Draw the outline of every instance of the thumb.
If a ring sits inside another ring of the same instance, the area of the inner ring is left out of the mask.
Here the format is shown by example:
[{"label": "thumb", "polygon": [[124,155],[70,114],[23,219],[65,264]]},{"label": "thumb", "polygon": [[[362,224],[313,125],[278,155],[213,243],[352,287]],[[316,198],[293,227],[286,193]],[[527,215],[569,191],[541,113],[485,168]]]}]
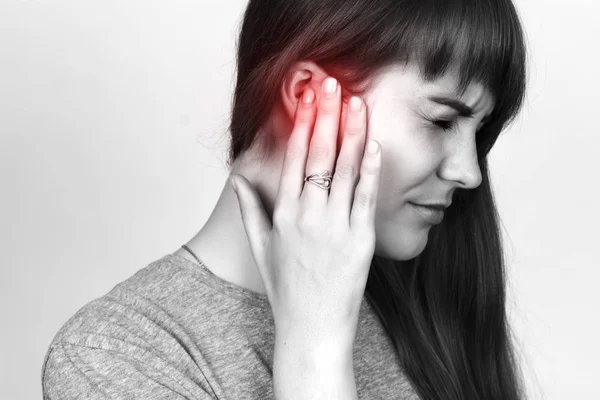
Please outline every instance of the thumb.
[{"label": "thumb", "polygon": [[263,268],[265,257],[265,249],[269,239],[272,228],[272,225],[270,221],[258,194],[247,179],[241,175],[237,174],[233,174],[230,179],[238,200],[241,216],[251,249],[253,255],[259,271]]}]

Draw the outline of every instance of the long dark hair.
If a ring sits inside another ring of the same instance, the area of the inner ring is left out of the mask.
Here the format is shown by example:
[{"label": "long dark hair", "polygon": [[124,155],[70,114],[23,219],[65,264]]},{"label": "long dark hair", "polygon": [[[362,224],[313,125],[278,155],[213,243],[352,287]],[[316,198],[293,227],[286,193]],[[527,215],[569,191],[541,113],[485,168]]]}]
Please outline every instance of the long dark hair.
[{"label": "long dark hair", "polygon": [[[374,256],[364,294],[392,340],[406,375],[421,399],[493,399],[504,400],[521,399],[525,396],[521,372],[506,312],[506,276],[498,215],[489,179],[487,156],[502,130],[515,118],[524,101],[526,85],[526,50],[520,17],[510,0],[250,0],[245,12],[237,45],[237,76],[230,124],[231,142],[228,165],[254,144],[258,132],[278,100],[283,79],[294,62],[305,60],[313,61],[340,82],[347,96],[365,94],[369,80],[384,68],[393,64],[413,62],[419,66],[422,79],[432,81],[442,76],[451,67],[458,66],[460,81],[457,92],[460,96],[472,81],[482,83],[494,96],[495,106],[490,119],[478,133],[476,138],[482,182],[475,190],[457,190],[443,222],[431,228],[426,249],[411,261],[397,261]],[[273,149],[273,139],[266,137],[265,154]]]}]

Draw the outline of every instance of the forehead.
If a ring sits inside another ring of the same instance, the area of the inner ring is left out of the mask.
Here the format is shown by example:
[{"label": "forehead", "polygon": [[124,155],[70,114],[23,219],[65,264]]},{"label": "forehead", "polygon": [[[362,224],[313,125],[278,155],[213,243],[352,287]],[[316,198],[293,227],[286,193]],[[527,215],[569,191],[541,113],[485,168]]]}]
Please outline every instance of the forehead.
[{"label": "forehead", "polygon": [[427,97],[431,96],[435,96],[455,98],[462,101],[474,110],[489,110],[493,109],[494,103],[494,98],[488,89],[478,82],[471,82],[463,94],[457,93],[457,88],[460,81],[458,71],[454,68],[449,68],[445,74],[434,81],[429,82],[422,80],[417,66],[413,64],[405,65],[397,65],[391,66],[383,70],[378,76],[374,87],[377,92],[382,93],[390,91],[393,97],[409,97],[418,102],[428,102]]}]

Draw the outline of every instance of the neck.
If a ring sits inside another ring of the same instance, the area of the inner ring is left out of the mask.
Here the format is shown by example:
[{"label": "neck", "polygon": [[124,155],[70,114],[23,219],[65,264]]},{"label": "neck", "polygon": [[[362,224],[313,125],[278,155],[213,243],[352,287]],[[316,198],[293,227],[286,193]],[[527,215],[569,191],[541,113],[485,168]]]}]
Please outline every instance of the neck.
[{"label": "neck", "polygon": [[[214,209],[204,226],[187,244],[209,270],[222,279],[229,282],[255,292],[265,294],[265,290],[251,251],[241,216],[238,200],[228,178]],[[231,173],[242,175],[247,179],[258,194],[271,221],[273,212],[274,201],[277,193],[283,159],[283,152],[277,152],[275,158],[267,159],[262,163],[254,151],[249,150],[234,162]],[[196,263],[195,259],[185,250],[180,248],[174,253]]]}]

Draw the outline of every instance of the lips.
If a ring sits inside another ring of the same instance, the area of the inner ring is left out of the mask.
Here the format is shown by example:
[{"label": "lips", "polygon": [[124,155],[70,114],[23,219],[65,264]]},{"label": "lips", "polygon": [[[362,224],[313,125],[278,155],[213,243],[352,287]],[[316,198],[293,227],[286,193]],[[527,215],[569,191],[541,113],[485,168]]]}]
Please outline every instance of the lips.
[{"label": "lips", "polygon": [[413,203],[408,203],[411,204],[417,213],[424,219],[429,222],[433,224],[439,224],[443,219],[445,214],[444,212],[444,208],[438,207],[424,206],[419,204]]},{"label": "lips", "polygon": [[451,206],[451,202],[447,203],[443,202],[439,201],[441,202],[431,202],[426,204],[424,203],[412,203],[418,205],[425,207],[435,208],[443,211]]},{"label": "lips", "polygon": [[430,208],[436,210],[443,211],[447,208],[445,206],[433,205],[427,205],[415,203],[413,204],[423,207]]}]

